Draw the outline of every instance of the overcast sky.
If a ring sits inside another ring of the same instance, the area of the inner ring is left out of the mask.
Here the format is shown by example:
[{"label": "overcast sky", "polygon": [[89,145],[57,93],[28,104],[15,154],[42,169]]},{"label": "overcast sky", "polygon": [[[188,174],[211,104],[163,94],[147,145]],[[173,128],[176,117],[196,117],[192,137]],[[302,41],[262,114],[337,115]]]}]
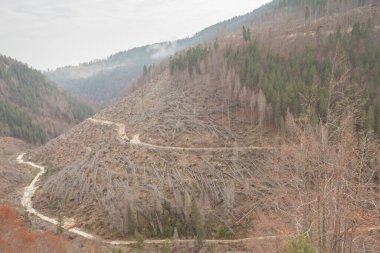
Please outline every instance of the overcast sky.
[{"label": "overcast sky", "polygon": [[104,58],[111,54],[138,46],[169,40],[173,40],[189,36],[211,25],[229,18],[247,13],[270,1],[268,0],[131,0],[0,0],[0,53],[27,63],[34,68],[45,70],[67,65],[74,65],[96,59]]}]

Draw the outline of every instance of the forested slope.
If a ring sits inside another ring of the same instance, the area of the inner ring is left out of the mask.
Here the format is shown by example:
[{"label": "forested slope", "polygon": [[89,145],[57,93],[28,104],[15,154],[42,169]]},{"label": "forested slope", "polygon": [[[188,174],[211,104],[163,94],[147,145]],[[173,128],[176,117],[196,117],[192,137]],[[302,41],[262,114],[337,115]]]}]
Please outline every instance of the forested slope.
[{"label": "forested slope", "polygon": [[[222,71],[221,75],[225,82],[233,83],[234,89],[244,89],[244,92],[253,95],[247,100],[242,101],[242,106],[248,106],[247,111],[256,111],[251,115],[261,115],[255,118],[261,125],[274,126],[279,129],[284,130],[287,112],[297,117],[307,113],[312,123],[326,122],[328,103],[333,103],[329,89],[334,78],[333,74],[336,72],[347,71],[346,76],[353,84],[351,96],[359,92],[363,103],[363,114],[358,124],[359,128],[370,130],[380,134],[380,50],[379,41],[374,39],[374,26],[371,20],[366,23],[357,23],[353,25],[351,32],[345,33],[338,27],[335,33],[320,38],[320,44],[316,47],[306,47],[299,50],[295,47],[286,54],[281,54],[266,47],[249,35],[249,30],[244,27],[242,32],[244,36],[244,43],[240,46],[227,45],[221,52],[217,50],[218,45],[216,40],[213,48],[199,46],[178,54],[170,60],[170,68],[172,75],[186,71],[189,81],[202,74],[202,62],[213,57],[212,52],[223,56],[218,66]],[[337,56],[337,50],[343,55],[344,69],[337,69],[333,62]],[[258,99],[266,105],[257,105]],[[260,97],[262,91],[265,98]]]},{"label": "forested slope", "polygon": [[[227,48],[226,57],[228,67],[236,72],[242,84],[249,89],[262,89],[268,102],[271,106],[273,114],[270,120],[278,127],[284,127],[284,122],[288,109],[294,116],[299,116],[309,110],[310,120],[314,123],[325,122],[329,100],[329,89],[333,76],[334,71],[346,71],[351,82],[355,84],[351,94],[362,90],[361,96],[365,113],[360,126],[374,131],[380,134],[380,103],[379,99],[380,81],[380,48],[378,42],[373,39],[373,25],[370,20],[367,24],[354,24],[352,32],[343,35],[338,27],[336,33],[329,36],[328,41],[315,48],[308,48],[301,50],[294,49],[286,56],[282,56],[264,48],[257,42],[248,42],[244,47],[239,49]],[[343,59],[346,69],[337,70],[332,61],[336,55],[337,47],[345,55]]]},{"label": "forested slope", "polygon": [[78,100],[59,89],[56,85],[49,81],[39,72],[28,67],[28,66],[8,57],[0,56],[0,134],[20,138],[36,144],[40,144],[57,135],[71,126],[85,119],[93,113],[91,108]]}]

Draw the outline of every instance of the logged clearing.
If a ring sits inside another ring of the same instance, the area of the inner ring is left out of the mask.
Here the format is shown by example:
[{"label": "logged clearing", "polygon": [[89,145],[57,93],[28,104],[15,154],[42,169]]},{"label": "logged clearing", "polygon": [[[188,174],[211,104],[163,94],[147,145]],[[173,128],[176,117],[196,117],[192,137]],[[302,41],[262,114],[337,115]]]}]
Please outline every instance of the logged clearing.
[{"label": "logged clearing", "polygon": [[[55,220],[58,214],[71,218],[78,229],[99,236],[107,242],[126,244],[141,236],[154,243],[156,239],[173,238],[189,242],[212,240],[221,243],[231,239],[239,243],[234,249],[281,252],[286,235],[295,235],[302,232],[319,248],[329,253],[361,249],[362,245],[375,252],[379,250],[379,176],[380,152],[373,128],[378,124],[364,118],[373,115],[363,110],[362,89],[372,89],[373,80],[353,81],[359,71],[376,71],[367,64],[353,66],[350,61],[364,59],[354,54],[369,49],[376,51],[368,38],[379,41],[378,16],[374,15],[374,27],[369,24],[353,26],[353,22],[361,22],[379,9],[366,6],[345,11],[340,15],[325,17],[308,22],[297,16],[291,29],[277,32],[271,27],[290,17],[285,12],[262,24],[261,28],[252,32],[256,42],[233,33],[224,39],[190,49],[157,66],[152,67],[135,85],[125,97],[47,144],[27,153],[24,158],[46,168],[45,172],[39,177],[37,189],[31,201],[38,212]],[[369,103],[376,104],[379,96],[376,89]],[[333,36],[330,31],[338,24],[343,26]],[[351,39],[358,43],[346,43]],[[309,51],[308,46],[318,48]],[[317,37],[315,29],[321,30]],[[353,18],[346,22],[347,15]],[[316,67],[305,66],[305,62]],[[369,46],[365,47],[364,38]]]}]

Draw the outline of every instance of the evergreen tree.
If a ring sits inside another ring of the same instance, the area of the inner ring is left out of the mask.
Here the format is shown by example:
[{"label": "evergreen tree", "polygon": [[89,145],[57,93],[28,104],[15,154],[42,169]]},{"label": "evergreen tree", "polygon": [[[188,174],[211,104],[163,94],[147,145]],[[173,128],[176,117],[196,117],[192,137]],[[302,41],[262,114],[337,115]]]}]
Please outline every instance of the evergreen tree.
[{"label": "evergreen tree", "polygon": [[305,21],[306,23],[309,19],[310,15],[310,11],[308,6],[306,6],[305,9]]},{"label": "evergreen tree", "polygon": [[191,219],[193,228],[193,232],[196,237],[198,243],[200,246],[203,242],[205,236],[204,224],[202,216],[196,203],[195,204],[195,201],[192,202]]},{"label": "evergreen tree", "polygon": [[251,40],[250,28],[245,28],[247,27],[243,26],[243,38],[245,42],[247,42]]},{"label": "evergreen tree", "polygon": [[376,132],[379,136],[380,134],[380,114],[378,114],[377,119],[376,128]]},{"label": "evergreen tree", "polygon": [[299,235],[294,239],[286,244],[285,247],[285,253],[316,253],[317,251],[313,249],[311,242],[303,235]]},{"label": "evergreen tree", "polygon": [[56,234],[61,234],[63,233],[63,229],[64,223],[62,215],[60,215],[59,214],[58,218],[57,222],[58,221],[56,230]]},{"label": "evergreen tree", "polygon": [[367,128],[370,130],[374,131],[376,129],[376,125],[375,114],[373,106],[370,106],[367,113]]},{"label": "evergreen tree", "polygon": [[219,45],[218,38],[216,38],[214,44],[214,49],[216,52],[219,48]]},{"label": "evergreen tree", "polygon": [[148,73],[148,69],[146,65],[144,65],[143,68],[143,74],[145,77]]}]

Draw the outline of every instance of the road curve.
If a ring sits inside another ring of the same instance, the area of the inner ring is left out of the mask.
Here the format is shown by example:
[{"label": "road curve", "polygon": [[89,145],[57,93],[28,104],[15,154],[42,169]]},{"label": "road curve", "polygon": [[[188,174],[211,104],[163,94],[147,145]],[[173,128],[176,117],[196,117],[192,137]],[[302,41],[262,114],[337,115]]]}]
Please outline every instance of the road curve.
[{"label": "road curve", "polygon": [[129,139],[125,131],[125,125],[121,123],[117,123],[105,120],[98,119],[92,118],[87,119],[94,123],[104,125],[113,125],[117,127],[118,136],[121,143],[143,146],[148,148],[155,149],[173,150],[182,151],[232,151],[232,150],[236,151],[259,150],[275,150],[275,147],[259,147],[255,146],[235,147],[184,147],[168,146],[164,146],[141,142],[138,135],[134,135],[132,139]]},{"label": "road curve", "polygon": [[[36,164],[32,162],[27,162],[23,160],[25,153],[21,153],[16,159],[16,161],[20,164],[25,164],[38,169],[40,170],[32,181],[31,184],[26,187],[25,187],[23,195],[21,201],[22,206],[26,209],[26,211],[30,213],[35,215],[41,219],[55,225],[59,224],[57,220],[46,216],[42,214],[35,209],[33,207],[32,202],[32,198],[34,194],[38,187],[36,184],[39,179],[45,172],[46,171],[44,167]],[[71,228],[67,230],[88,239],[96,239],[96,237],[77,228]],[[63,224],[64,228],[72,224]]]}]

